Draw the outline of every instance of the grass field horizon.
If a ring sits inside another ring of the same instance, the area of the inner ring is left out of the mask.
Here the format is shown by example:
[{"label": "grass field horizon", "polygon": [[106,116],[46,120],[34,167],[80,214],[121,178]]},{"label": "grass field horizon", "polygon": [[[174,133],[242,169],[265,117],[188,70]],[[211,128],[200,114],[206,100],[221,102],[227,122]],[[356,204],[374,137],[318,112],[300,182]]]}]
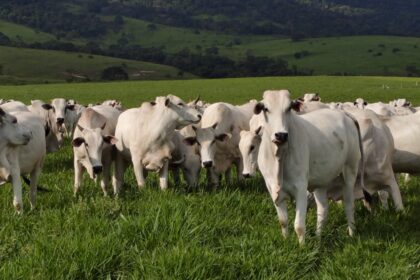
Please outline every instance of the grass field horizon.
[{"label": "grass field horizon", "polygon": [[[101,188],[84,176],[80,197],[73,198],[73,171],[72,150],[68,140],[64,149],[47,157],[39,182],[49,192],[38,192],[37,209],[29,212],[28,189],[24,187],[24,213],[21,217],[15,214],[12,204],[11,184],[0,186],[0,279],[253,279],[420,279],[420,179],[415,177],[407,184],[401,182],[401,191],[405,209],[403,213],[388,210],[375,207],[373,214],[367,213],[360,201],[356,203],[356,237],[347,237],[345,215],[341,205],[331,202],[327,223],[321,240],[315,237],[316,211],[309,209],[307,219],[307,240],[305,246],[300,247],[292,230],[289,239],[283,240],[274,208],[260,176],[241,183],[224,184],[216,191],[205,190],[202,176],[198,190],[191,191],[183,184],[175,186],[170,177],[170,189],[165,192],[159,191],[157,175],[150,173],[145,190],[137,190],[132,167],[126,172],[123,196],[119,198],[103,197]],[[260,99],[264,90],[289,88],[295,98],[306,92],[318,92],[324,101],[351,101],[360,96],[371,102],[405,97],[415,104],[420,104],[420,79],[392,77],[318,77],[276,77],[206,80],[158,81],[0,86],[0,98],[12,98],[27,103],[32,99],[48,100],[54,97],[73,98],[83,104],[112,98],[121,100],[126,108],[134,107],[158,95],[175,94],[187,101],[199,95],[207,102],[222,101],[239,104],[254,98]],[[294,218],[294,205],[289,203],[290,229]]]}]

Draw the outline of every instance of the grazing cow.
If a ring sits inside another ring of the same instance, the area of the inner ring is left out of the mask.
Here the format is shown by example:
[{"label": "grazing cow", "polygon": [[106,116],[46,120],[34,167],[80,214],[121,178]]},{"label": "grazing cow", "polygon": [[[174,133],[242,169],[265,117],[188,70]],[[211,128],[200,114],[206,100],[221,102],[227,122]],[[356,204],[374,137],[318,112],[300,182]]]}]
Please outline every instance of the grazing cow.
[{"label": "grazing cow", "polygon": [[46,145],[47,153],[57,152],[64,143],[64,130],[62,126],[57,126],[56,118],[55,114],[51,105],[44,102],[40,100],[32,100],[31,105],[27,106],[30,111],[38,116],[42,119],[45,131]]},{"label": "grazing cow", "polygon": [[145,186],[144,170],[159,171],[161,189],[166,189],[168,185],[167,179],[168,175],[168,161],[170,160],[173,147],[172,139],[175,129],[180,129],[185,126],[194,123],[198,123],[201,119],[201,114],[195,109],[188,107],[186,103],[176,96],[170,95],[166,97],[157,97],[155,101],[151,102],[145,102],[138,108],[128,109],[121,114],[118,120],[115,137],[119,140],[116,145],[118,151],[117,155],[116,170],[116,179],[114,187],[114,192],[119,193],[122,184],[124,172],[127,161],[132,161],[137,182],[139,189]]},{"label": "grazing cow", "polygon": [[389,128],[394,140],[395,152],[392,165],[393,165],[394,172],[399,173],[420,174],[420,146],[418,143],[417,139],[420,139],[420,112],[409,115],[385,117],[381,118],[384,124]]},{"label": "grazing cow", "polygon": [[[384,125],[378,116],[372,111],[353,108],[344,110],[353,116],[359,123],[363,146],[364,156],[364,190],[365,190],[372,194],[374,192],[384,190],[391,194],[393,198],[395,206],[397,210],[402,210],[403,206],[399,186],[395,178],[394,171],[392,167],[392,162],[394,154],[394,140],[388,127]],[[359,192],[358,197],[363,197],[361,191],[361,186],[357,186]],[[385,207],[387,206],[386,201],[383,201]]]},{"label": "grazing cow", "polygon": [[29,111],[27,107],[24,103],[17,101],[12,101],[5,103],[1,105],[0,105],[2,109],[8,112],[26,111]]},{"label": "grazing cow", "polygon": [[107,100],[101,103],[103,104],[101,105],[105,105],[110,106],[120,111],[123,111],[124,110],[121,102],[117,100]]},{"label": "grazing cow", "polygon": [[102,173],[101,185],[104,195],[108,196],[108,190],[111,174],[111,165],[115,158],[115,153],[114,146],[117,140],[114,136],[118,118],[121,112],[113,107],[103,105],[99,105],[87,109],[83,112],[76,126],[72,142],[74,154],[74,164],[75,174],[74,193],[77,194],[81,186],[84,166],[91,179],[96,179],[98,175]]},{"label": "grazing cow", "polygon": [[230,181],[230,174],[232,165],[236,165],[238,179],[242,179],[242,162],[239,149],[240,131],[249,129],[249,122],[252,116],[253,108],[257,102],[255,99],[243,105],[236,106],[226,103],[215,103],[209,106],[204,112],[201,124],[201,128],[195,128],[197,137],[188,139],[191,143],[195,141],[200,145],[200,151],[202,166],[207,169],[208,181],[216,188],[219,184],[220,177],[224,172],[226,181]]},{"label": "grazing cow", "polygon": [[293,196],[296,201],[296,209],[295,228],[300,244],[304,243],[305,233],[305,222],[307,207],[307,190],[313,191],[317,205],[317,234],[319,235],[325,222],[328,209],[327,191],[340,174],[344,181],[342,185],[345,212],[347,217],[349,233],[352,237],[355,229],[354,220],[354,202],[353,195],[354,187],[357,176],[362,149],[357,126],[352,119],[342,112],[335,110],[324,109],[303,115],[296,115],[292,109],[300,104],[291,101],[289,92],[285,90],[264,92],[263,101],[255,106],[255,114],[262,114],[263,124],[263,131],[258,158],[258,165],[263,176],[277,211],[283,234],[286,238],[288,231],[288,223],[286,197]]},{"label": "grazing cow", "polygon": [[23,209],[22,196],[22,186],[20,176],[28,174],[30,175],[30,188],[29,197],[32,210],[35,206],[38,179],[41,172],[46,152],[45,135],[43,124],[41,119],[33,113],[25,111],[16,111],[11,113],[11,114],[19,124],[25,127],[27,131],[24,133],[22,139],[17,142],[9,141],[8,147],[1,151],[1,158],[0,163],[3,170],[7,170],[5,174],[10,173],[9,177],[1,176],[5,179],[7,179],[12,183],[14,192],[14,198],[13,203],[18,213],[22,213]]},{"label": "grazing cow", "polygon": [[78,104],[73,100],[68,100],[68,105],[74,106],[74,110],[66,110],[65,115],[65,120],[64,124],[67,138],[68,137],[73,138],[75,126],[82,113],[86,108],[85,106]]}]

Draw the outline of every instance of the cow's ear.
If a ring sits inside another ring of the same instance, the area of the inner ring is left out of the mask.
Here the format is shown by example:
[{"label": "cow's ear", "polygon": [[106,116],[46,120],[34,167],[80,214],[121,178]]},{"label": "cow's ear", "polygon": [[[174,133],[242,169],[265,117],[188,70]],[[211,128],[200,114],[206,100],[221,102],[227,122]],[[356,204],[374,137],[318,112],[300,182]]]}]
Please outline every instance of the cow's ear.
[{"label": "cow's ear", "polygon": [[292,109],[297,112],[299,112],[300,111],[303,104],[300,100],[293,100],[291,104],[291,109]]},{"label": "cow's ear", "polygon": [[118,142],[118,139],[111,135],[106,135],[108,136],[103,136],[103,138],[104,142],[105,142],[109,144],[114,145]]},{"label": "cow's ear", "polygon": [[72,140],[72,146],[75,147],[79,147],[85,142],[84,138],[78,137]]},{"label": "cow's ear", "polygon": [[70,110],[74,110],[75,109],[75,105],[66,105],[66,109]]},{"label": "cow's ear", "polygon": [[254,110],[254,114],[259,115],[257,114],[261,114],[259,113],[265,109],[265,108],[264,104],[260,102],[259,102],[255,105]]},{"label": "cow's ear", "polygon": [[53,109],[52,105],[45,103],[46,104],[42,104],[42,108],[46,109],[44,110],[49,110]]},{"label": "cow's ear", "polygon": [[165,105],[167,108],[170,104],[170,100],[171,99],[167,98],[165,100]]},{"label": "cow's ear", "polygon": [[367,106],[368,104],[365,100],[363,103],[364,106]]},{"label": "cow's ear", "polygon": [[211,126],[213,129],[217,129],[216,128],[218,124],[217,122],[215,123]]},{"label": "cow's ear", "polygon": [[229,139],[229,135],[225,133],[221,133],[223,134],[216,135],[215,138],[216,140],[220,141],[224,141],[228,139]]},{"label": "cow's ear", "polygon": [[262,127],[263,126],[260,126],[254,131],[255,135],[259,135],[261,131]]},{"label": "cow's ear", "polygon": [[187,137],[183,140],[185,144],[186,142],[186,144],[191,146],[195,144],[197,141],[195,137]]},{"label": "cow's ear", "polygon": [[357,102],[355,101],[354,100],[353,105],[357,105]]}]

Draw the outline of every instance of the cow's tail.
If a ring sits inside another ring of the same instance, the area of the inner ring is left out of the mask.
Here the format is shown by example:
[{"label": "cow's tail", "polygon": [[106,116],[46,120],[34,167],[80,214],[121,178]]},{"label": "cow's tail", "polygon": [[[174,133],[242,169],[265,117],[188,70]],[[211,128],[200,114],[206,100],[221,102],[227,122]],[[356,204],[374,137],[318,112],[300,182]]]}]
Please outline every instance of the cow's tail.
[{"label": "cow's tail", "polygon": [[363,146],[362,139],[359,122],[357,120],[354,116],[347,112],[344,112],[354,123],[356,127],[358,136],[358,140],[359,148],[361,155],[360,163],[359,167],[360,179],[360,184],[363,191],[364,198],[366,202],[370,204],[372,201],[372,196],[366,191],[364,183],[365,162],[364,159],[364,151]]},{"label": "cow's tail", "polygon": [[[22,178],[25,183],[29,186],[30,186],[31,181],[29,181],[31,180],[23,175],[21,175]],[[37,188],[38,191],[45,192],[49,192],[51,191],[43,187],[38,185]]]}]

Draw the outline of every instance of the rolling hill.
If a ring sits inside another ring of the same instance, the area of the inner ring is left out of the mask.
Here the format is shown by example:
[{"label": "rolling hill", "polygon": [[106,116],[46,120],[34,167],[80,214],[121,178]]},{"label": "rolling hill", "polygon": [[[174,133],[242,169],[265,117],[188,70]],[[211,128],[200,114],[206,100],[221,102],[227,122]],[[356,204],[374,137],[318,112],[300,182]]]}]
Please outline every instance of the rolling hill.
[{"label": "rolling hill", "polygon": [[192,78],[195,76],[183,72],[173,67],[146,62],[136,61],[95,55],[80,53],[74,53],[58,51],[15,48],[0,46],[0,83],[38,83],[71,81],[100,80],[102,71],[107,68],[114,66],[119,66],[128,74],[130,80],[145,80]]}]

